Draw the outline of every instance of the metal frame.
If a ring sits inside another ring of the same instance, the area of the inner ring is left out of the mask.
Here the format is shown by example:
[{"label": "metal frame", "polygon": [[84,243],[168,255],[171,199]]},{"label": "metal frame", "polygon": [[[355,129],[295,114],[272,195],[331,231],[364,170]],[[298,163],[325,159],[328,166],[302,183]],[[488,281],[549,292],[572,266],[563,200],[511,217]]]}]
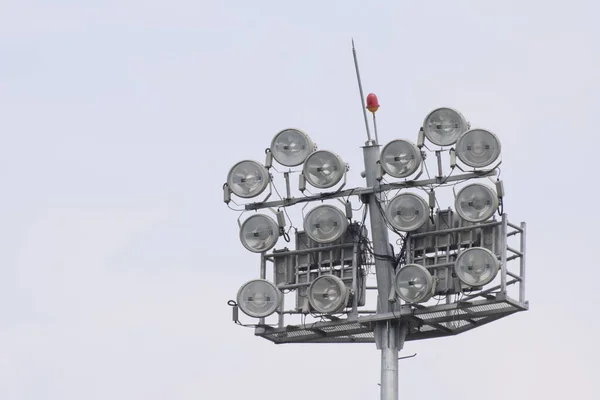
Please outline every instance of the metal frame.
[{"label": "metal frame", "polygon": [[482,170],[463,174],[444,177],[440,176],[431,179],[411,181],[407,180],[378,185],[371,187],[347,189],[342,191],[323,192],[319,194],[300,197],[289,197],[282,200],[272,201],[268,202],[266,201],[250,203],[244,205],[246,211],[257,210],[267,208],[285,207],[317,200],[323,200],[344,197],[349,197],[354,195],[361,196],[384,192],[391,190],[418,187],[426,187],[431,185],[461,181],[469,179],[495,176],[497,172],[496,168],[491,170]]},{"label": "metal frame", "polygon": [[393,312],[348,318],[343,320],[317,322],[300,325],[292,325],[274,328],[267,326],[259,326],[255,328],[255,335],[271,341],[276,344],[293,343],[375,343],[375,323],[386,321],[403,321],[407,323],[408,328],[405,340],[409,341],[456,335],[520,311],[528,310],[528,303],[520,303],[510,298],[499,294],[484,300],[460,302],[420,308],[416,307],[403,306],[399,312]]},{"label": "metal frame", "polygon": [[[469,240],[451,249],[449,240],[443,242],[440,253],[454,251],[458,253],[479,243],[474,237],[486,231],[492,234],[492,251],[500,258],[501,266],[497,278],[498,284],[489,283],[486,288],[447,295],[423,304],[402,304],[398,301],[396,307],[387,312],[377,312],[369,302],[363,307],[358,306],[359,274],[364,273],[368,263],[364,262],[365,254],[359,241],[341,243],[297,250],[275,250],[270,253],[264,253],[261,258],[261,279],[267,279],[267,262],[272,262],[274,277],[277,272],[277,260],[286,260],[286,267],[294,272],[294,282],[275,283],[280,290],[300,290],[309,286],[311,281],[311,272],[315,277],[334,273],[339,275],[341,271],[351,271],[351,277],[344,278],[354,294],[352,305],[333,317],[318,314],[308,322],[286,324],[286,318],[302,316],[306,320],[310,314],[296,307],[285,308],[283,304],[277,312],[278,321],[276,326],[267,326],[263,319],[255,328],[255,334],[277,344],[292,343],[376,343],[375,327],[380,322],[404,323],[406,327],[405,341],[418,340],[456,335],[518,312],[527,310],[525,279],[526,227],[524,221],[519,225],[511,224],[505,213],[500,220],[417,233],[412,234],[407,240],[407,263],[416,262],[426,264],[423,257],[418,260],[419,250],[414,244],[421,238],[433,237],[436,248],[433,257],[437,251],[440,237],[452,235],[455,239],[468,234]],[[452,268],[453,262],[424,265],[427,269]],[[509,239],[518,241],[517,249],[509,245]],[[365,290],[377,290],[377,286],[365,286]],[[516,288],[516,297],[508,291]]]}]

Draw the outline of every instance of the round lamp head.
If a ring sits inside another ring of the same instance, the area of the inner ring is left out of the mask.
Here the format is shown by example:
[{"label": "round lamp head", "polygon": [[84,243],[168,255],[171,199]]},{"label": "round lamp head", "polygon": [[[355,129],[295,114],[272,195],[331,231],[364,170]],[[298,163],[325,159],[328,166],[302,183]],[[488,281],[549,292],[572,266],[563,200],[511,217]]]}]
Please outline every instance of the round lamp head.
[{"label": "round lamp head", "polygon": [[391,142],[386,145],[381,152],[380,163],[382,167],[390,176],[398,178],[403,178],[411,175],[419,169],[422,161],[422,156],[420,151],[416,145],[408,141],[399,139]]},{"label": "round lamp head", "polygon": [[249,198],[257,196],[265,190],[270,180],[269,174],[266,168],[261,164],[255,161],[245,160],[234,165],[229,171],[227,179],[227,184],[232,192],[239,197],[244,198]]},{"label": "round lamp head", "polygon": [[261,279],[257,279],[248,282],[239,289],[237,296],[237,303],[241,311],[250,317],[261,318],[267,317],[275,312],[281,304],[282,294],[271,282]]},{"label": "round lamp head", "polygon": [[462,134],[458,140],[456,146],[456,155],[463,163],[474,168],[483,168],[493,163],[500,156],[501,148],[500,142],[495,134],[489,131],[481,129],[472,129]]},{"label": "round lamp head", "polygon": [[455,208],[458,214],[465,220],[471,222],[481,222],[491,218],[497,209],[499,204],[497,195],[493,189],[485,185],[476,183],[466,186],[460,190],[456,196],[455,203]]},{"label": "round lamp head", "polygon": [[417,303],[424,302],[430,299],[434,292],[434,283],[433,278],[429,271],[421,265],[415,264],[409,264],[398,270],[395,277],[395,289],[398,296],[407,303]]},{"label": "round lamp head", "polygon": [[306,181],[316,188],[328,188],[333,186],[340,182],[346,171],[346,165],[340,157],[330,151],[320,150],[309,155],[304,163],[303,172]]},{"label": "round lamp head", "polygon": [[312,308],[319,313],[334,313],[342,310],[347,305],[348,299],[348,289],[341,279],[333,275],[322,275],[312,282],[308,290],[307,294],[309,302]]},{"label": "round lamp head", "polygon": [[304,230],[309,237],[314,241],[320,243],[330,243],[340,238],[347,231],[348,222],[344,213],[339,209],[330,205],[321,205],[309,211],[304,220]]},{"label": "round lamp head", "polygon": [[462,114],[455,110],[448,108],[439,108],[429,113],[425,119],[423,125],[423,130],[426,137],[433,143],[440,146],[446,146],[454,144],[458,139],[460,135],[468,130],[468,123]]},{"label": "round lamp head", "polygon": [[271,218],[262,214],[255,214],[244,221],[240,230],[240,239],[245,248],[252,252],[256,252],[257,253],[267,251],[276,245],[279,235],[279,225]]},{"label": "round lamp head", "polygon": [[481,287],[491,282],[495,277],[499,269],[499,260],[490,250],[480,247],[473,247],[461,252],[458,256],[455,263],[454,271],[459,279],[468,286],[477,287]]},{"label": "round lamp head", "polygon": [[386,215],[390,224],[399,231],[408,232],[414,231],[420,228],[428,220],[428,205],[422,197],[411,193],[404,193],[396,196],[390,201],[386,208]]},{"label": "round lamp head", "polygon": [[285,166],[293,167],[302,164],[311,153],[315,151],[315,146],[308,135],[301,131],[296,129],[286,129],[276,134],[271,143],[270,151],[277,162]]}]

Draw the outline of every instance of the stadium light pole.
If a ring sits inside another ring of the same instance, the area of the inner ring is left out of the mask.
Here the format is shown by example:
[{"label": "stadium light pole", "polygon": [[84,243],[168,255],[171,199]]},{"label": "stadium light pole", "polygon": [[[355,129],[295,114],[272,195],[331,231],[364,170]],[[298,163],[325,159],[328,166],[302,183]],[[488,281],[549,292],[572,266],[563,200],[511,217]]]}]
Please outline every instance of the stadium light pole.
[{"label": "stadium light pole", "polygon": [[[374,253],[381,256],[375,258],[375,264],[378,294],[377,313],[383,313],[392,311],[396,304],[388,301],[391,292],[393,279],[393,266],[391,260],[388,231],[378,206],[381,199],[381,192],[375,192],[368,194],[369,213]],[[383,321],[376,324],[375,329],[376,343],[381,352],[381,400],[398,400],[398,352],[402,348],[406,333],[405,325],[396,321]],[[352,39],[352,49],[354,62],[367,136],[367,141],[363,149],[363,153],[365,169],[364,173],[367,187],[376,187],[381,183],[377,180],[378,168],[377,164],[380,158],[380,151],[376,125],[374,126],[375,134],[375,140],[371,139],[367,115],[367,110],[371,111],[375,122],[375,113],[379,107],[377,99],[373,94],[369,95],[370,104],[366,105],[362,85],[355,46]]]},{"label": "stadium light pole", "polygon": [[[484,129],[470,129],[470,124],[458,111],[444,107],[435,109],[426,116],[416,143],[401,139],[392,140],[380,150],[375,114],[379,107],[377,97],[372,93],[364,97],[354,42],[352,48],[367,137],[363,150],[365,187],[344,190],[348,165],[335,153],[317,148],[308,135],[297,129],[285,129],[274,136],[264,164],[249,160],[238,162],[230,170],[223,188],[224,201],[229,207],[232,193],[243,200],[256,197],[268,191],[261,201],[244,204],[237,212],[269,211],[275,214],[275,219],[265,214],[254,214],[240,223],[240,240],[247,250],[260,254],[260,277],[242,285],[235,300],[228,301],[235,324],[254,328],[255,335],[277,343],[375,343],[381,355],[380,399],[399,400],[398,354],[406,341],[455,335],[529,308],[525,296],[525,223],[512,225],[504,212],[504,186],[497,177],[495,189],[480,183],[468,184],[456,192],[455,186],[474,179],[480,181],[496,177],[500,163],[500,142],[494,134]],[[294,225],[285,207],[337,199],[345,206],[345,212],[329,204],[322,204],[312,209],[304,218],[303,231],[296,230],[296,246],[292,251],[286,247],[272,250],[280,236],[290,243],[289,233]],[[452,186],[456,208],[441,209],[436,200],[435,189]],[[357,196],[364,207],[362,221],[352,221],[351,196]],[[438,175],[432,178],[425,164],[426,150],[436,156]],[[429,202],[412,192],[399,193],[388,202],[387,192],[411,188],[428,192]],[[274,185],[271,168],[285,178],[285,198]],[[292,197],[289,178],[291,173],[299,173],[299,197]],[[367,290],[377,291],[376,309],[365,309]],[[397,256],[390,242],[389,231],[403,239]],[[366,286],[369,265],[375,267],[376,286]],[[241,324],[238,310],[258,320],[257,324]],[[451,172],[444,176],[441,155],[447,151]],[[287,294],[296,295],[296,307],[283,307]],[[286,168],[303,166],[301,170],[278,171],[273,165],[273,159]],[[306,193],[306,183],[317,189],[331,189],[317,194]],[[372,112],[374,135],[372,139],[366,110]],[[273,264],[272,283],[267,277],[267,260]],[[518,286],[518,298],[512,298],[507,288]],[[299,324],[286,324],[286,316],[300,318]],[[364,227],[368,209],[371,240]],[[519,248],[509,246],[509,238],[520,241]],[[277,314],[277,323],[267,323],[266,318]],[[382,178],[386,174],[402,181],[390,182]],[[268,201],[274,189],[280,200]],[[425,143],[426,139],[439,148],[431,150]],[[429,179],[418,180],[425,169]],[[508,269],[518,262],[518,271]],[[291,225],[286,231],[286,216]],[[305,323],[310,314],[313,323]],[[463,173],[452,175],[456,168]],[[493,215],[497,212],[501,217],[500,221]]]}]

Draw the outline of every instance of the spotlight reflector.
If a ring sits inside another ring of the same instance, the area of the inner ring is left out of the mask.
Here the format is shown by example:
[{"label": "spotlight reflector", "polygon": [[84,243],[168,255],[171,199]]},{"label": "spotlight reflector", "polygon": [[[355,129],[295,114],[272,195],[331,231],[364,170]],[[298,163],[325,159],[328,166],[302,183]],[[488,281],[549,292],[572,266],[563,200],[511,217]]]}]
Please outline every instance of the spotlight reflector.
[{"label": "spotlight reflector", "polygon": [[275,220],[263,214],[255,214],[244,221],[240,230],[240,239],[245,248],[252,252],[256,252],[257,253],[267,251],[276,245],[279,235],[279,226]]},{"label": "spotlight reflector", "polygon": [[344,213],[339,209],[330,205],[321,205],[309,211],[304,220],[304,230],[309,237],[316,242],[321,243],[329,243],[334,241],[341,237],[347,230],[348,222]]},{"label": "spotlight reflector", "polygon": [[466,132],[469,128],[468,123],[462,114],[455,110],[450,108],[438,108],[429,113],[425,119],[423,125],[424,135],[433,143],[440,146],[446,146],[454,144],[462,133]]},{"label": "spotlight reflector", "polygon": [[427,269],[420,265],[416,264],[408,264],[396,272],[395,283],[395,289],[398,296],[407,303],[417,303],[424,302],[430,299],[434,293],[434,285],[433,278]]},{"label": "spotlight reflector", "polygon": [[245,283],[239,290],[237,296],[237,303],[242,312],[251,317],[260,318],[266,317],[274,313],[281,304],[282,294],[271,282],[261,279],[256,279]]},{"label": "spotlight reflector", "polygon": [[249,198],[257,196],[263,192],[267,186],[270,180],[269,174],[266,168],[257,162],[249,160],[244,160],[234,165],[229,171],[227,181],[229,187],[232,192],[239,197],[244,198]]},{"label": "spotlight reflector", "polygon": [[489,187],[485,185],[475,183],[464,187],[457,193],[455,201],[455,208],[458,214],[465,220],[471,222],[481,222],[487,220],[494,214],[498,207],[498,198],[495,192]]},{"label": "spotlight reflector", "polygon": [[337,184],[343,177],[346,171],[346,165],[342,159],[337,155],[329,151],[319,150],[309,155],[305,161],[303,169],[303,173],[308,183],[317,188],[328,188]]},{"label": "spotlight reflector", "polygon": [[409,232],[419,229],[428,219],[428,203],[421,197],[411,193],[404,193],[396,196],[388,203],[386,210],[386,215],[389,222],[393,227],[400,231]]},{"label": "spotlight reflector", "polygon": [[271,145],[270,150],[276,161],[285,166],[293,167],[302,164],[311,153],[315,151],[316,147],[308,135],[297,129],[285,129],[276,134],[273,139]]},{"label": "spotlight reflector", "polygon": [[392,177],[401,178],[409,176],[416,172],[420,167],[422,160],[422,156],[420,151],[417,146],[409,141],[399,139],[389,142],[383,149],[380,158],[380,162],[383,169]]},{"label": "spotlight reflector", "polygon": [[497,274],[499,269],[499,260],[490,250],[480,247],[473,247],[461,252],[457,258],[454,267],[454,271],[460,280],[468,286],[477,287],[483,286],[491,282]]},{"label": "spotlight reflector", "polygon": [[456,154],[463,163],[474,168],[482,168],[491,164],[500,156],[501,148],[500,142],[496,135],[489,131],[482,129],[472,129],[462,134],[459,138],[456,145]]},{"label": "spotlight reflector", "polygon": [[332,275],[322,275],[314,280],[309,287],[307,294],[310,305],[316,311],[320,313],[334,313],[342,310],[347,305],[349,292],[348,289],[342,280],[336,276]]}]

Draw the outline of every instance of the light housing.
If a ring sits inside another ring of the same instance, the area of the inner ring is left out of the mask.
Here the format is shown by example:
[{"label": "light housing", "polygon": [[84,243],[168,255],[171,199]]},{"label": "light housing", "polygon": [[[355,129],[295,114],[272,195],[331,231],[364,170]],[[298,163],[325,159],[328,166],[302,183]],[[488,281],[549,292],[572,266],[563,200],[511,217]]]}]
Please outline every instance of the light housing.
[{"label": "light housing", "polygon": [[240,230],[240,240],[245,248],[252,252],[260,253],[261,252],[267,251],[274,247],[277,242],[279,235],[279,224],[272,218],[263,214],[255,214],[246,219],[242,224]]},{"label": "light housing", "polygon": [[239,290],[237,296],[237,304],[242,312],[251,317],[260,318],[266,317],[274,313],[279,307],[283,298],[281,291],[275,287],[275,285],[268,281],[263,279],[256,279],[245,283]]},{"label": "light housing", "polygon": [[275,135],[271,143],[270,150],[273,156],[277,162],[285,166],[293,167],[302,164],[310,154],[316,150],[316,147],[308,135],[300,130],[289,128],[281,131]]},{"label": "light housing", "polygon": [[320,243],[328,243],[333,242],[341,237],[346,231],[348,226],[348,222],[344,213],[339,209],[333,206],[324,204],[316,207],[307,214],[304,220],[304,230],[309,237],[314,241]]},{"label": "light housing", "polygon": [[464,187],[457,193],[455,201],[455,208],[457,212],[464,220],[475,223],[484,221],[493,216],[497,209],[499,204],[498,197],[494,190],[488,186],[478,183],[474,183]]},{"label": "light housing", "polygon": [[428,300],[434,295],[434,281],[432,276],[428,270],[422,266],[417,264],[408,264],[397,271],[394,282],[396,294],[403,300],[408,303],[420,303]]},{"label": "light housing", "polygon": [[385,211],[387,219],[391,225],[399,231],[408,232],[415,231],[425,224],[428,219],[428,212],[429,208],[427,202],[421,197],[412,193],[401,193],[393,198],[388,204]]},{"label": "light housing", "polygon": [[496,161],[500,155],[501,151],[501,145],[499,139],[490,131],[482,129],[472,129],[462,134],[459,138],[456,144],[456,154],[460,161],[469,166],[475,168],[483,168],[490,165]]},{"label": "light housing", "polygon": [[229,171],[227,179],[227,183],[232,193],[242,198],[249,198],[257,196],[265,190],[271,180],[267,169],[261,164],[255,161],[245,160],[234,165]]},{"label": "light housing", "polygon": [[402,178],[409,176],[416,172],[419,168],[422,162],[422,156],[418,147],[411,142],[401,139],[394,140],[385,145],[381,152],[380,161],[381,166],[386,173],[393,177]]},{"label": "light housing", "polygon": [[430,112],[425,119],[423,125],[423,131],[428,140],[437,145],[442,146],[448,146],[456,143],[460,135],[469,129],[469,124],[463,115],[454,109],[442,107],[444,108],[438,108]]},{"label": "light housing", "polygon": [[328,188],[333,186],[340,182],[347,170],[347,166],[339,156],[329,151],[324,150],[320,150],[314,152],[308,156],[304,163],[303,170],[303,175],[308,183],[317,188]]},{"label": "light housing", "polygon": [[311,284],[307,292],[307,297],[312,308],[319,313],[324,313],[328,314],[338,312],[345,308],[348,302],[349,292],[347,287],[339,277],[332,275],[322,275],[314,280]]},{"label": "light housing", "polygon": [[457,258],[454,267],[454,272],[461,282],[471,287],[481,287],[491,282],[497,275],[499,268],[499,261],[496,255],[488,249],[480,247],[472,247],[460,253]]}]

